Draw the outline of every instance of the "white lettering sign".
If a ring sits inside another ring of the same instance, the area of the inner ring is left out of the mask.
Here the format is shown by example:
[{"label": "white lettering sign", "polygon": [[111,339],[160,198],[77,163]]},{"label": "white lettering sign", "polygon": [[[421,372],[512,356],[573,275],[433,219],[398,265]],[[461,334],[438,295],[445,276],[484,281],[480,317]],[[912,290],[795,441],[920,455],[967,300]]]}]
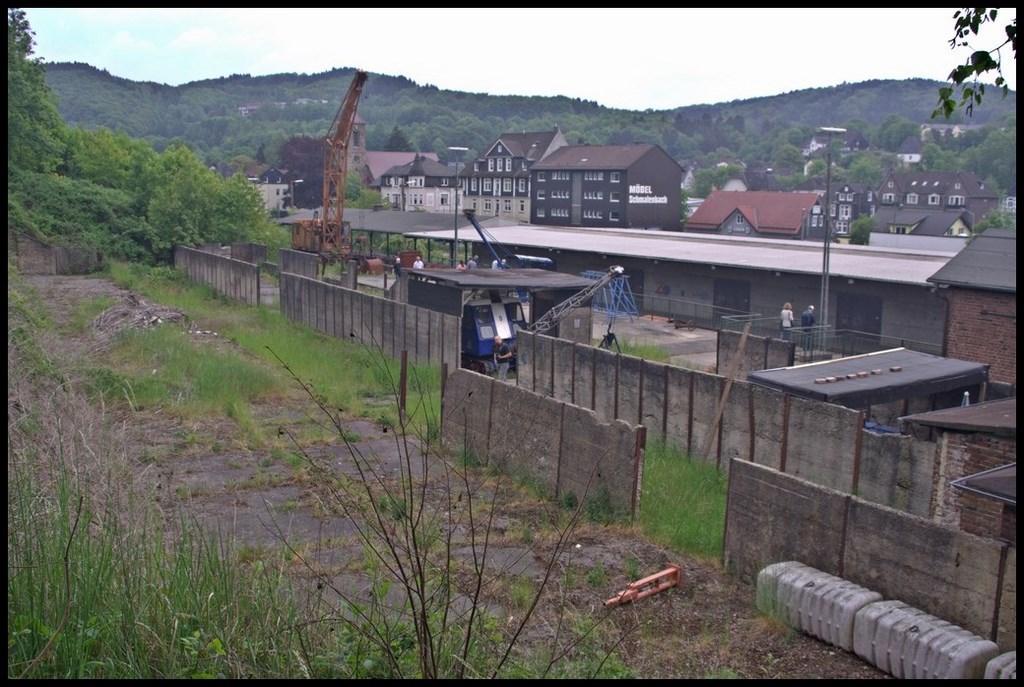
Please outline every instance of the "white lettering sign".
[{"label": "white lettering sign", "polygon": [[649,195],[645,196],[629,195],[629,204],[668,204],[668,200],[667,196],[655,196]]}]

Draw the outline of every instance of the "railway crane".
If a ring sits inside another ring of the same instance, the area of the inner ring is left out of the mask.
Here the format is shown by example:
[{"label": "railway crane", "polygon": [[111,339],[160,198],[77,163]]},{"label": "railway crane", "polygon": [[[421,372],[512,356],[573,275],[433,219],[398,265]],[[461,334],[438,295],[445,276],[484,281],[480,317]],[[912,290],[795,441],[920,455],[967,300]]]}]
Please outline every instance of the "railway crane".
[{"label": "railway crane", "polygon": [[300,220],[292,224],[292,249],[315,253],[319,256],[321,271],[329,264],[345,260],[352,254],[352,240],[350,226],[343,220],[349,157],[349,147],[358,105],[367,76],[366,71],[356,70],[347,92],[327,134],[323,174],[322,215],[310,219]]}]

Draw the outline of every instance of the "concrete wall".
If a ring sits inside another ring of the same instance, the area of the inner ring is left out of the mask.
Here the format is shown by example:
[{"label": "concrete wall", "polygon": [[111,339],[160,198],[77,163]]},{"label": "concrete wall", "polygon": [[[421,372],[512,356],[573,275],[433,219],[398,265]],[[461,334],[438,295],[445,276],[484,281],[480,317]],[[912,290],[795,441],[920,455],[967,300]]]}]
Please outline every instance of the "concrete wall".
[{"label": "concrete wall", "polygon": [[459,318],[356,291],[350,288],[282,271],[280,278],[280,310],[287,318],[337,338],[341,338],[374,348],[384,355],[398,358],[406,351],[411,362],[446,366],[451,370],[457,369],[461,364]]},{"label": "concrete wall", "polygon": [[[866,495],[881,504],[923,516],[931,516],[938,458],[933,447],[904,435],[872,433],[864,428],[865,414],[840,406],[798,398],[737,379],[729,383],[726,377],[645,360],[551,337],[519,332],[518,387],[544,396],[592,410],[601,421],[619,420],[644,426],[656,437],[694,457],[725,469],[733,458],[749,460],[841,491]],[[778,347],[771,346],[763,350],[776,351]]]},{"label": "concrete wall", "polygon": [[1013,545],[972,535],[927,519],[890,509],[748,461],[733,460],[730,469],[725,538],[725,564],[728,570],[746,581],[754,581],[759,570],[774,562],[794,560],[877,591],[888,599],[898,599],[997,643],[1002,651],[1016,651],[1016,549]]},{"label": "concrete wall", "polygon": [[442,412],[442,441],[452,452],[475,456],[478,461],[506,473],[526,478],[547,490],[551,497],[560,500],[570,498],[579,504],[591,499],[608,506],[615,515],[632,517],[637,509],[645,432],[643,428],[623,421],[602,421],[592,412],[565,402],[541,397],[525,389],[461,368],[445,379]]},{"label": "concrete wall", "polygon": [[317,255],[312,253],[300,251],[281,249],[279,252],[279,269],[280,273],[290,273],[315,279],[318,275],[318,270],[319,260]]},{"label": "concrete wall", "polygon": [[257,265],[233,259],[204,250],[199,250],[176,245],[174,252],[174,265],[186,271],[190,280],[197,283],[208,285],[218,292],[233,300],[256,306],[260,304],[260,271]]},{"label": "concrete wall", "polygon": [[87,274],[99,270],[102,266],[103,258],[95,248],[82,246],[69,247],[49,245],[33,237],[23,234],[17,237],[17,251],[18,271],[23,274],[65,275],[72,274]]}]

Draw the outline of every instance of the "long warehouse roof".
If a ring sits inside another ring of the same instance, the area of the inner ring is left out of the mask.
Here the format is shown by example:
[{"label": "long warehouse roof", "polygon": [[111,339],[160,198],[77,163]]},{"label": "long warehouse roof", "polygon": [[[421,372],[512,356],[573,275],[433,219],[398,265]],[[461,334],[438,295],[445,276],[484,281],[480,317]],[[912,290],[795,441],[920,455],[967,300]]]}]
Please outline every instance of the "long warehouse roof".
[{"label": "long warehouse roof", "polygon": [[[549,256],[544,251],[564,250],[599,254],[610,257],[617,256],[794,273],[821,274],[823,269],[823,244],[814,241],[746,238],[690,234],[650,230],[544,227],[528,225],[487,227],[490,237],[507,247],[536,249],[538,255]],[[886,248],[832,243],[829,250],[829,273],[834,277],[933,286],[928,280],[949,261],[963,245],[956,241],[956,250],[945,252]],[[405,233],[411,238],[453,241],[455,231],[449,230]],[[481,242],[479,235],[472,228],[458,232],[461,241]]]}]

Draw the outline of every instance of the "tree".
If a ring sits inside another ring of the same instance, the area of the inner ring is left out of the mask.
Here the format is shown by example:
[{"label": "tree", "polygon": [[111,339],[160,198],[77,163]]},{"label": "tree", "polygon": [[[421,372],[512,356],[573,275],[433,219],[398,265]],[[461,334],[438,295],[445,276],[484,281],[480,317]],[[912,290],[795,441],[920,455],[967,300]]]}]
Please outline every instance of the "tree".
[{"label": "tree", "polygon": [[[940,88],[938,106],[932,114],[933,119],[941,115],[948,119],[957,108],[963,105],[965,114],[972,117],[974,105],[981,104],[985,91],[985,85],[977,82],[981,76],[992,71],[996,72],[995,84],[1001,91],[1004,99],[1010,90],[1003,75],[1001,49],[1008,45],[1012,48],[1014,61],[1016,57],[1016,17],[1005,27],[1005,40],[990,50],[974,50],[964,64],[958,66],[949,74],[948,79],[953,85]],[[964,47],[971,48],[969,37],[978,35],[980,27],[987,22],[996,22],[999,10],[995,8],[964,8],[954,13],[954,37],[949,40],[951,48]],[[954,94],[959,86],[960,92],[959,100]]]},{"label": "tree", "polygon": [[871,233],[876,229],[876,221],[873,216],[863,215],[853,221],[851,225],[850,236],[850,243],[854,245],[869,245]]},{"label": "tree", "polygon": [[57,110],[53,95],[46,83],[44,67],[39,60],[32,58],[34,42],[33,35],[23,9],[8,8],[8,165],[39,172],[52,172],[57,168],[63,154],[65,126]]},{"label": "tree", "polygon": [[403,130],[396,125],[389,136],[384,146],[384,151],[399,152],[405,152],[413,150],[413,146],[409,139]]}]

